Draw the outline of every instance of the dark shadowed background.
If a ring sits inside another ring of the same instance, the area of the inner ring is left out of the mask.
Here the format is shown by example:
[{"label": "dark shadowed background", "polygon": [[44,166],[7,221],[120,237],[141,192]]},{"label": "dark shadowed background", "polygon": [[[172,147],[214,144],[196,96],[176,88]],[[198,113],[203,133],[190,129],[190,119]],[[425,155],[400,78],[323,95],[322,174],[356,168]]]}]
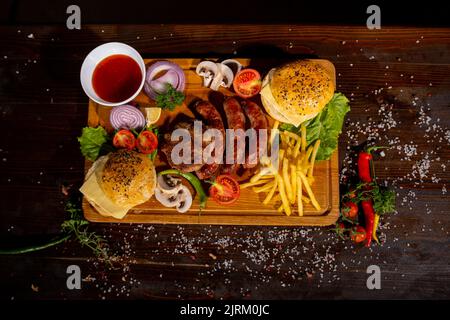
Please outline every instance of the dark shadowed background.
[{"label": "dark shadowed background", "polygon": [[368,6],[372,4],[380,5],[382,13],[382,25],[445,26],[450,25],[449,1],[386,1],[348,0],[332,1],[278,0],[274,1],[252,0],[213,1],[209,0],[172,1],[160,0],[145,1],[129,0],[125,1],[99,0],[54,0],[44,1],[22,0],[2,0],[0,4],[0,24],[54,24],[65,23],[66,16],[65,11],[68,5],[73,4],[80,5],[83,23],[97,24],[114,23],[140,24],[157,23],[288,23],[364,25],[367,17],[365,13]]}]

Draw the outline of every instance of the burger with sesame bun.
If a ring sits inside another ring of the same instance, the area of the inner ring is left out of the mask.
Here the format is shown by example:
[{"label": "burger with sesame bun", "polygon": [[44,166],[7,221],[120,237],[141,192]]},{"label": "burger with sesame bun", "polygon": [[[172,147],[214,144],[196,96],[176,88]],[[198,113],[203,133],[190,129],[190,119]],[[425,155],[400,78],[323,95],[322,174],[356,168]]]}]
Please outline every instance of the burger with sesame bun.
[{"label": "burger with sesame bun", "polygon": [[102,215],[122,219],[132,207],[136,206],[145,202],[151,198],[154,193],[156,185],[156,174],[154,165],[147,155],[130,150],[121,149],[98,158],[87,173],[85,182],[80,189],[89,203]]},{"label": "burger with sesame bun", "polygon": [[322,111],[322,110],[333,97],[335,89],[335,69],[332,63],[326,60],[312,60],[300,60],[289,63],[277,68],[271,69],[264,79],[262,84],[261,97],[262,104],[269,115],[276,120],[296,126],[298,126],[305,121],[313,118]]}]

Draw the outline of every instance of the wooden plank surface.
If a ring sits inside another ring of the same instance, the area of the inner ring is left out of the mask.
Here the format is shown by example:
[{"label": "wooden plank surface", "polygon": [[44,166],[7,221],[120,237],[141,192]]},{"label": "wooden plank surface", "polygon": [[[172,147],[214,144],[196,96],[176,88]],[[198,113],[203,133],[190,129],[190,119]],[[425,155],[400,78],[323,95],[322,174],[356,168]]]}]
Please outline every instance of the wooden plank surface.
[{"label": "wooden plank surface", "polygon": [[[192,207],[187,213],[180,214],[173,208],[164,207],[153,197],[148,201],[134,208],[121,220],[101,215],[84,197],[83,202],[83,209],[86,219],[93,222],[154,223],[191,224],[259,225],[310,226],[324,226],[334,224],[339,216],[338,156],[336,152],[329,161],[317,161],[315,167],[315,181],[312,189],[321,208],[319,212],[310,204],[305,203],[304,216],[298,216],[295,206],[291,217],[277,211],[277,204],[266,205],[262,203],[263,195],[254,193],[250,188],[242,189],[240,197],[236,203],[231,206],[225,207],[210,200],[200,214],[199,201],[195,198]],[[174,118],[181,113],[193,118],[192,113],[187,106],[195,99],[208,100],[212,91],[202,85],[202,79],[195,72],[195,68],[201,60],[188,58],[168,59],[163,58],[179,65],[184,71],[186,77],[185,102],[173,112],[164,111],[156,125],[161,125]],[[111,107],[103,106],[90,100],[87,124],[92,127],[103,126],[111,133],[112,129],[109,119]],[[143,91],[134,100],[141,108],[157,106]],[[254,67],[250,59],[237,59],[242,65]],[[234,96],[230,90],[221,87],[219,93],[227,96]],[[165,164],[157,157],[155,163],[157,168],[164,168]],[[86,160],[85,173],[91,168],[92,162]],[[145,64],[149,65],[156,60],[146,59]],[[278,66],[276,65],[266,66],[265,70]],[[334,80],[336,84],[334,70],[331,71]],[[257,96],[257,103],[262,107],[261,102]],[[268,117],[270,126],[272,126],[272,119]],[[320,64],[324,60],[317,60]]]},{"label": "wooden plank surface", "polygon": [[[247,298],[274,299],[369,299],[448,299],[450,290],[449,195],[442,190],[449,185],[450,148],[444,136],[450,125],[450,29],[385,27],[380,30],[368,30],[363,26],[244,25],[85,25],[81,31],[69,31],[63,26],[20,26],[0,27],[2,42],[0,50],[0,209],[1,243],[19,244],[43,234],[57,233],[64,218],[62,184],[80,185],[84,175],[84,164],[76,139],[87,118],[86,98],[79,83],[78,74],[84,56],[95,46],[108,41],[123,41],[133,46],[147,58],[171,56],[245,56],[266,61],[270,56],[275,62],[311,55],[330,60],[336,65],[338,89],[351,99],[351,109],[339,146],[340,174],[346,168],[350,149],[368,139],[364,132],[369,123],[391,113],[397,125],[380,135],[396,142],[402,151],[393,148],[375,162],[379,180],[394,182],[398,193],[398,214],[387,217],[383,225],[384,243],[369,250],[338,240],[328,228],[232,226],[95,224],[89,227],[107,238],[114,252],[121,256],[126,265],[110,272],[101,264],[93,263],[90,251],[73,242],[30,255],[0,257],[0,299],[151,299]],[[80,265],[83,277],[91,276],[97,280],[84,281],[82,290],[66,290],[66,267],[72,264]],[[381,266],[382,290],[368,290],[366,268],[373,264]],[[413,166],[427,154],[430,160],[428,174],[411,176]],[[426,130],[434,124],[445,129],[435,137],[425,137]],[[423,119],[431,118],[429,126],[418,126],[421,106],[425,106]],[[411,160],[406,160],[405,145],[412,147]],[[383,111],[387,102],[393,108]],[[31,290],[32,284],[39,288],[38,292]]]}]

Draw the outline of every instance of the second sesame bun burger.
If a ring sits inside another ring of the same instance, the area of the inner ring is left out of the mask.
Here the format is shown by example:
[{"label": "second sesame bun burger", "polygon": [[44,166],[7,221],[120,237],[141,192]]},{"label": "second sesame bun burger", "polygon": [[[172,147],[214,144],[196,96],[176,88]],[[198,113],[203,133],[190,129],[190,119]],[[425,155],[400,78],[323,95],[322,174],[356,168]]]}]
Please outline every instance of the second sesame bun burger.
[{"label": "second sesame bun burger", "polygon": [[326,60],[313,60],[300,60],[286,64],[278,68],[270,70],[263,81],[261,93],[261,101],[266,110],[271,117],[281,122],[298,126],[305,121],[315,117],[325,106],[332,99],[335,89],[335,69],[332,63]]},{"label": "second sesame bun burger", "polygon": [[117,219],[122,219],[130,209],[149,200],[154,193],[156,185],[156,174],[154,166],[151,160],[144,154],[129,150],[121,149],[99,158],[95,161],[86,176],[86,181],[80,189],[86,199],[101,215],[113,217]]}]

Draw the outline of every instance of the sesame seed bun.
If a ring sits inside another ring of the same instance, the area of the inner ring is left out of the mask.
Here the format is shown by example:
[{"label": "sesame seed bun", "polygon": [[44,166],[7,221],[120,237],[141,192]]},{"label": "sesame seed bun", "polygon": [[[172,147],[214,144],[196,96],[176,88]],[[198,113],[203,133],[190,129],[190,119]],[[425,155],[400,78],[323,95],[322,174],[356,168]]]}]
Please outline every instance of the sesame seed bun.
[{"label": "sesame seed bun", "polygon": [[274,119],[297,126],[303,122],[316,116],[332,98],[335,90],[335,70],[333,64],[326,60],[301,60],[286,64],[279,68],[273,69],[267,74],[263,81],[263,87],[261,91],[261,100],[266,110]]},{"label": "sesame seed bun", "polygon": [[156,184],[156,174],[154,166],[150,159],[144,154],[123,149],[109,154],[108,160],[106,162],[99,183],[106,196],[119,206],[132,207],[147,201],[153,195]]}]

